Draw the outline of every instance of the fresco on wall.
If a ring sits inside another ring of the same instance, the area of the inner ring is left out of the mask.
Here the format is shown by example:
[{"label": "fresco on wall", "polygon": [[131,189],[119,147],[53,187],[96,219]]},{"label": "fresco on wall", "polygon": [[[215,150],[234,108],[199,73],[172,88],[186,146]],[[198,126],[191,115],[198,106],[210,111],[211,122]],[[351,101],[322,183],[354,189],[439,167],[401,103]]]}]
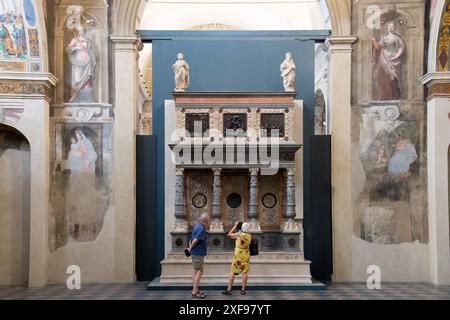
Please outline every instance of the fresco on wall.
[{"label": "fresco on wall", "polygon": [[421,239],[421,234],[416,232],[414,225],[420,222],[414,212],[420,209],[421,204],[414,204],[412,200],[419,196],[421,185],[418,149],[419,145],[419,122],[411,120],[400,120],[400,113],[396,106],[379,106],[367,109],[363,116],[360,134],[361,140],[361,149],[360,158],[366,174],[366,182],[360,198],[362,220],[361,237],[367,241],[385,244],[409,242]]},{"label": "fresco on wall", "polygon": [[91,27],[95,25],[95,21],[86,15],[84,7],[80,6],[70,6],[67,10],[66,27],[72,34],[71,36],[67,35],[65,36],[70,39],[66,48],[67,58],[67,73],[70,77],[67,82],[70,87],[70,94],[68,94],[67,101],[70,103],[94,103],[93,95],[96,81],[96,75],[97,61],[96,52],[92,38],[95,38],[95,31]]},{"label": "fresco on wall", "polygon": [[[359,39],[354,49],[353,70],[353,79],[352,102],[354,110],[353,125],[353,139],[359,154],[361,174],[362,181],[354,181],[358,191],[354,219],[354,235],[368,242],[387,245],[419,241],[425,244],[428,240],[427,211],[425,142],[426,136],[425,106],[423,88],[417,80],[423,74],[424,52],[425,45],[423,31],[425,16],[424,7],[403,0],[393,4],[387,1],[379,1],[381,13],[379,20],[370,25],[366,22],[372,12],[369,8],[371,3],[365,1],[354,6],[355,12],[352,24]],[[372,73],[366,71],[368,65],[372,65]]]},{"label": "fresco on wall", "polygon": [[111,129],[109,124],[91,124],[87,125],[67,124],[60,123],[56,125],[55,136],[56,140],[55,151],[56,160],[54,166],[52,189],[52,214],[51,223],[52,227],[50,248],[53,251],[69,242],[88,242],[95,241],[103,227],[104,217],[110,205],[111,199],[110,176],[110,167],[112,162]]},{"label": "fresco on wall", "polygon": [[38,30],[36,29],[30,29],[32,28],[28,29],[29,34],[29,38],[30,54],[33,57],[37,57],[40,55],[39,44],[39,39]]},{"label": "fresco on wall", "polygon": [[[43,70],[27,69],[28,63],[24,64],[25,70],[17,61],[29,60],[30,57],[39,58],[40,54],[39,41],[39,22],[34,5],[34,1],[30,0],[2,0],[0,3],[0,60],[5,64],[10,64],[8,68],[3,68],[3,71],[22,71],[39,72]],[[42,63],[41,59],[36,61]]]},{"label": "fresco on wall", "polygon": [[395,32],[395,23],[390,21],[387,25],[387,34],[382,36],[380,39],[373,38],[373,74],[374,94],[373,98],[380,101],[387,100],[399,100],[402,94],[401,89],[402,88],[401,67],[402,61],[406,52],[406,46],[402,37]]}]

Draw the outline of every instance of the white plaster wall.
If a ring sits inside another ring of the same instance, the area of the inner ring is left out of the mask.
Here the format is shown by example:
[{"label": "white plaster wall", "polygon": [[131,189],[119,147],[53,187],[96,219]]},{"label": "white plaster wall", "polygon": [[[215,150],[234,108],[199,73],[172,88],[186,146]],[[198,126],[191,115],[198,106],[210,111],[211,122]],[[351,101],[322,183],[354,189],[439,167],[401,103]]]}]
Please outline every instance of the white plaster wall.
[{"label": "white plaster wall", "polygon": [[165,256],[171,251],[171,245],[172,241],[170,232],[172,231],[174,222],[174,217],[175,181],[175,165],[172,159],[172,153],[168,145],[170,143],[175,143],[176,141],[171,140],[172,136],[176,129],[176,122],[175,101],[171,100],[165,100],[165,139],[164,143],[165,153]]},{"label": "white plaster wall", "polygon": [[353,264],[353,281],[360,282],[366,282],[369,276],[367,273],[367,268],[372,265],[380,266],[381,272],[381,282],[430,282],[430,269],[428,261],[429,253],[428,245],[417,242],[413,243],[407,243],[392,245],[386,245],[370,243],[353,236],[352,242]]},{"label": "white plaster wall", "polygon": [[49,284],[60,284],[65,283],[68,276],[66,273],[67,268],[72,265],[78,265],[81,269],[81,284],[90,283],[106,283],[114,281],[114,241],[115,235],[114,226],[114,207],[111,207],[105,215],[104,224],[102,230],[95,241],[87,243],[70,242],[65,246],[60,248],[49,256]]},{"label": "white plaster wall", "polygon": [[7,149],[0,157],[0,285],[22,285],[28,283],[29,262],[30,194],[30,150],[23,150]]},{"label": "white plaster wall", "polygon": [[449,180],[448,156],[450,141],[450,98],[435,98],[428,102],[427,110],[428,114],[428,185],[429,191],[428,195],[429,209],[429,226],[430,254],[429,258],[431,271],[431,281],[436,284],[450,284],[450,259],[449,202]]}]

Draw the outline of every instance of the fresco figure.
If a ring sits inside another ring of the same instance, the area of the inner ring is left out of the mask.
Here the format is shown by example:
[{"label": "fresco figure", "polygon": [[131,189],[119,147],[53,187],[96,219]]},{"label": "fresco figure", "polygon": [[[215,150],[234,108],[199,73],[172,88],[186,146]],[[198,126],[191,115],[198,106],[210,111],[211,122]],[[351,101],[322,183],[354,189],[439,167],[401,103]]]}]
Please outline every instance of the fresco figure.
[{"label": "fresco figure", "polygon": [[95,173],[95,166],[97,158],[97,154],[91,142],[84,134],[81,130],[76,130],[76,138],[72,137],[71,140],[71,149],[69,153],[68,159],[69,163],[69,167],[72,173]]},{"label": "fresco figure", "polygon": [[188,63],[184,60],[184,56],[181,52],[177,55],[177,59],[178,59],[172,67],[175,77],[175,91],[184,91],[188,88],[190,84],[189,67]]},{"label": "fresco figure", "polygon": [[9,32],[4,23],[0,21],[0,54],[3,56],[7,56],[14,53],[14,50],[11,37],[10,38]]},{"label": "fresco figure", "polygon": [[18,57],[20,56],[27,55],[27,45],[25,29],[24,20],[22,16],[23,15],[17,15],[15,21],[15,28],[17,40],[17,52],[16,52]]},{"label": "fresco figure", "polygon": [[398,136],[398,141],[393,145],[394,149],[394,153],[389,162],[388,171],[391,175],[395,175],[403,177],[407,177],[410,172],[410,166],[417,160],[418,156],[415,148],[412,142],[407,138],[405,136],[404,138],[400,132],[397,136]]},{"label": "fresco figure", "polygon": [[372,39],[373,47],[373,75],[376,86],[376,91],[373,98],[378,101],[397,100],[401,99],[401,66],[402,60],[406,52],[406,45],[403,39],[399,35],[395,33],[395,27],[394,23],[388,23],[388,34],[382,37],[380,40]]},{"label": "fresco figure", "polygon": [[86,37],[84,28],[80,27],[75,31],[75,35],[66,49],[68,56],[72,66],[71,70],[72,74],[71,85],[72,89],[70,103],[76,102],[87,103],[92,103],[93,101],[92,93],[93,93],[96,62],[92,41]]},{"label": "fresco figure", "polygon": [[286,53],[285,59],[281,65],[280,67],[281,75],[282,79],[283,77],[283,84],[286,92],[291,92],[296,90],[295,85],[296,87],[296,66],[292,57],[292,55],[289,51],[288,53]]}]

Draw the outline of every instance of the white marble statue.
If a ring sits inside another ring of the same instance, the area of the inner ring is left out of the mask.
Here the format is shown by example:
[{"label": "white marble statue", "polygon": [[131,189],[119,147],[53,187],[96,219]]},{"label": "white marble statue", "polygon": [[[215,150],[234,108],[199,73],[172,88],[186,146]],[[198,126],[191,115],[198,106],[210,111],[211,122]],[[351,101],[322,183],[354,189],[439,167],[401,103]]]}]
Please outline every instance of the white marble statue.
[{"label": "white marble statue", "polygon": [[281,74],[282,79],[283,77],[283,84],[286,92],[289,92],[296,91],[296,66],[292,57],[292,55],[289,51],[288,53],[286,53],[285,59],[281,65],[280,68]]},{"label": "white marble statue", "polygon": [[180,52],[177,56],[178,59],[173,66],[172,66],[175,77],[175,91],[184,91],[189,87],[190,83],[189,71],[189,67],[188,63],[184,60],[184,55]]}]

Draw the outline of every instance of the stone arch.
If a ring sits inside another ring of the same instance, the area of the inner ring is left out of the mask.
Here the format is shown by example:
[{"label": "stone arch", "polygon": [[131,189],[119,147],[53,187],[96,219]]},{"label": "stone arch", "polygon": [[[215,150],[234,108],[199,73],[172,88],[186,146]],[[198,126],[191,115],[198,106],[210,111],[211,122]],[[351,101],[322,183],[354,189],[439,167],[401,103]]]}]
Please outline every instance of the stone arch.
[{"label": "stone arch", "polygon": [[[116,0],[113,4],[113,34],[119,36],[134,36],[138,25],[143,15],[147,0],[131,0],[127,1],[121,0]],[[333,36],[346,36],[351,35],[351,0],[325,0],[330,14]]]},{"label": "stone arch", "polygon": [[31,168],[30,145],[28,138],[13,126],[0,123],[0,175],[2,178],[0,182],[0,240],[2,244],[0,251],[0,285],[22,285],[27,284],[29,280],[30,262],[30,236]]},{"label": "stone arch", "polygon": [[[442,71],[446,70],[439,70],[439,51],[438,53],[439,42],[443,40],[441,31],[443,27],[444,19],[445,14],[450,10],[450,0],[442,0],[437,3],[435,10],[435,13],[432,20],[431,25],[431,29],[429,42],[428,63],[428,72],[430,73]],[[445,71],[449,71],[448,69]]]}]

